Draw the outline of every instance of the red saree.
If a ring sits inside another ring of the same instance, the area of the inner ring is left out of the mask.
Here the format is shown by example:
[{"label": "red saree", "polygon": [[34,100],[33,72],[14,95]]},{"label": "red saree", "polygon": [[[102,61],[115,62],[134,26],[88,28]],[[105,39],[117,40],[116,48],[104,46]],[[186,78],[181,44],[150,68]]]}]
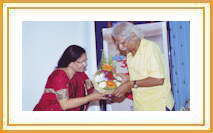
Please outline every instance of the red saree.
[{"label": "red saree", "polygon": [[[88,77],[84,72],[82,73],[77,72],[72,79],[73,80],[69,80],[69,79],[64,71],[62,70],[56,69],[58,70],[53,71],[51,75],[48,78],[48,80],[46,84],[44,92],[39,102],[35,107],[33,111],[63,111],[59,104],[58,99],[68,98],[72,98],[83,97],[93,92],[94,89],[91,82]],[[66,110],[67,111],[83,111],[87,110],[89,103],[86,104],[72,109]]]}]

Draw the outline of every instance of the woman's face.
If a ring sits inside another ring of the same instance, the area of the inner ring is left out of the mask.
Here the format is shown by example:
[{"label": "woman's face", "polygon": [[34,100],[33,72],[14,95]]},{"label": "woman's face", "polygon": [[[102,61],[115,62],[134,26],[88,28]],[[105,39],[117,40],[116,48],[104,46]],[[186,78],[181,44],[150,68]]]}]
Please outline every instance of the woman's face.
[{"label": "woman's face", "polygon": [[77,72],[84,72],[86,70],[87,64],[87,58],[86,53],[84,53],[74,62],[72,62],[68,65],[71,66],[72,69]]}]

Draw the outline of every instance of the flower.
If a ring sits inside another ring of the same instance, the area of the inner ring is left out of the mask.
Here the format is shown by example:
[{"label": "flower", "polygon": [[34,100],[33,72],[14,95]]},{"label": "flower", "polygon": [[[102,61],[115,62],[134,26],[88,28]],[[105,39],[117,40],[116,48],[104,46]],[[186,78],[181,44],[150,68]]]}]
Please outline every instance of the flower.
[{"label": "flower", "polygon": [[115,72],[117,71],[114,69],[112,69],[113,74]]},{"label": "flower", "polygon": [[100,75],[96,75],[95,77],[95,81],[98,82],[99,82],[100,78]]},{"label": "flower", "polygon": [[112,57],[109,57],[109,61],[107,62],[105,57],[103,53],[102,51],[102,54],[101,65],[98,70],[94,75],[93,78],[93,83],[96,90],[103,93],[108,94],[110,94],[121,84],[122,80],[121,78],[116,76],[116,73],[115,64],[113,64],[113,62]]},{"label": "flower", "polygon": [[102,88],[105,88],[106,86],[106,82],[102,82],[98,85]]},{"label": "flower", "polygon": [[115,88],[116,86],[115,82],[110,80],[108,81],[106,81],[106,83],[107,87],[111,88]]},{"label": "flower", "polygon": [[190,99],[188,99],[188,101],[187,99],[182,107],[180,107],[180,111],[190,111]]},{"label": "flower", "polygon": [[102,70],[107,71],[112,71],[114,69],[112,65],[104,63],[106,64],[102,65]]},{"label": "flower", "polygon": [[117,80],[122,81],[122,78],[121,77],[117,77],[116,76]]},{"label": "flower", "polygon": [[119,86],[121,85],[121,82],[116,82],[116,85]]},{"label": "flower", "polygon": [[102,73],[98,75],[96,75],[94,80],[97,82],[107,81],[107,79],[103,73]]},{"label": "flower", "polygon": [[113,74],[112,73],[108,73],[104,76],[110,80],[113,80],[114,78]]}]

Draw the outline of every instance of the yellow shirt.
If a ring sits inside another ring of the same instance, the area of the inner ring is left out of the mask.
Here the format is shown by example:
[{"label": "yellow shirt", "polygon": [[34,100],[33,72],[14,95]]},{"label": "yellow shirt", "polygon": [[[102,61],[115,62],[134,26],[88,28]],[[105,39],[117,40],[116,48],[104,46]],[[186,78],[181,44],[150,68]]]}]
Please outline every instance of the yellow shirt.
[{"label": "yellow shirt", "polygon": [[144,79],[149,77],[158,78],[164,78],[164,84],[162,85],[151,87],[144,87],[132,88],[134,106],[134,110],[139,111],[165,111],[166,109],[166,105],[171,111],[174,105],[174,101],[173,96],[171,90],[171,86],[167,73],[163,56],[161,51],[158,45],[151,41],[144,39],[142,39],[140,43],[139,47],[135,55],[133,56],[132,57],[132,53],[128,53],[127,56],[127,62],[130,78],[131,81]]}]

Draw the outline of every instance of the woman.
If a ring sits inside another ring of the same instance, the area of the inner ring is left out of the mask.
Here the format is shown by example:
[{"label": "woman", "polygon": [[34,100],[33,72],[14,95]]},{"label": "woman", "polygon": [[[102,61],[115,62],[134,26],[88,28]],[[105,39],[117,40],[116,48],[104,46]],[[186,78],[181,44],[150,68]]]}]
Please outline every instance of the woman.
[{"label": "woman", "polygon": [[35,106],[34,111],[83,111],[87,110],[90,101],[94,100],[109,99],[106,97],[104,97],[104,94],[96,92],[92,93],[94,89],[92,83],[84,72],[86,70],[87,62],[87,58],[86,53],[84,49],[76,45],[70,45],[64,52],[58,63],[57,69],[52,72],[52,73],[49,77],[43,94],[38,104]]}]

